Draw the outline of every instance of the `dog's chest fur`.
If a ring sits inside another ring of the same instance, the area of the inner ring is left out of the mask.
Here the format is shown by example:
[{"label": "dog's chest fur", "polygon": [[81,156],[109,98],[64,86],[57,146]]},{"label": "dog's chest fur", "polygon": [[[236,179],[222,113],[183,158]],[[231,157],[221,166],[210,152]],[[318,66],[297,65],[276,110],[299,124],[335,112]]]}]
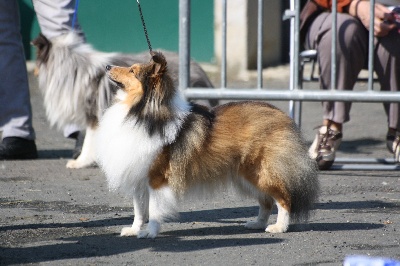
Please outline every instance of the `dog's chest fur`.
[{"label": "dog's chest fur", "polygon": [[143,127],[137,126],[134,118],[126,119],[128,110],[125,105],[119,104],[115,104],[107,110],[100,123],[97,135],[97,160],[107,177],[110,189],[114,190],[119,189],[128,193],[133,193],[130,190],[137,182],[146,177],[149,168],[156,155],[159,153],[163,145],[163,141],[159,135],[149,136]]},{"label": "dog's chest fur", "polygon": [[107,177],[110,189],[114,190],[118,189],[131,195],[132,189],[139,182],[144,182],[148,176],[149,169],[157,156],[162,150],[164,146],[169,144],[175,140],[179,132],[186,115],[187,107],[177,108],[177,119],[165,124],[165,133],[162,137],[160,134],[149,134],[145,125],[138,123],[135,117],[128,115],[129,107],[121,102],[119,102],[110,107],[105,113],[100,122],[96,138],[97,140],[97,160]]}]

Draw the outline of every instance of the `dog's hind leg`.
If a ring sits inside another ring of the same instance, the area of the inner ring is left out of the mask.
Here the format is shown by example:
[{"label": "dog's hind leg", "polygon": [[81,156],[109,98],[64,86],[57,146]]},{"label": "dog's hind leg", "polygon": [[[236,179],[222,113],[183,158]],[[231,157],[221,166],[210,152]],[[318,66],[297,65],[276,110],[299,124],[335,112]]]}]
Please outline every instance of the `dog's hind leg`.
[{"label": "dog's hind leg", "polygon": [[142,226],[146,221],[148,219],[149,197],[147,187],[140,191],[138,190],[140,189],[135,190],[133,199],[134,207],[134,221],[131,227],[124,227],[121,231],[121,236],[133,236],[138,235],[139,231],[140,231]]},{"label": "dog's hind leg", "polygon": [[273,198],[267,195],[263,196],[259,196],[259,213],[256,221],[248,221],[245,225],[246,228],[251,229],[265,229],[267,225],[268,220],[272,210],[273,204]]},{"label": "dog's hind leg", "polygon": [[287,231],[289,226],[290,220],[290,212],[287,207],[289,205],[281,200],[277,200],[276,203],[278,210],[277,220],[275,224],[269,225],[265,230],[266,232],[275,233],[282,233]]},{"label": "dog's hind leg", "polygon": [[66,165],[67,168],[83,168],[91,166],[95,164],[95,133],[95,129],[90,127],[88,127],[86,131],[86,135],[83,143],[81,155],[80,153],[79,157],[75,160],[69,160]]}]

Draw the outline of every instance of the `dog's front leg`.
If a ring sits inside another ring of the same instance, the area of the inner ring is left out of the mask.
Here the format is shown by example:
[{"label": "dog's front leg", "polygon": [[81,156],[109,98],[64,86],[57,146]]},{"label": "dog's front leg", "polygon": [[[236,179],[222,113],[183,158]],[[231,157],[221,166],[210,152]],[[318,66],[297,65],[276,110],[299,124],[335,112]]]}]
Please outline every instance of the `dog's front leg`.
[{"label": "dog's front leg", "polygon": [[146,187],[141,190],[137,189],[134,192],[133,202],[134,204],[134,221],[131,227],[124,227],[121,231],[121,236],[133,236],[138,235],[139,232],[142,226],[146,221],[148,217],[149,207],[149,194],[147,188],[148,187]]},{"label": "dog's front leg", "polygon": [[138,234],[138,238],[155,238],[158,234],[161,228],[161,223],[167,219],[175,217],[177,213],[176,210],[176,198],[174,193],[168,186],[164,186],[164,187],[156,189],[150,189],[149,194],[150,195],[149,202],[149,222],[145,230],[141,230]]},{"label": "dog's front leg", "polygon": [[69,160],[66,165],[67,168],[83,168],[91,166],[95,164],[95,133],[95,129],[89,127],[86,129],[86,133],[82,148],[82,152],[76,160]]}]

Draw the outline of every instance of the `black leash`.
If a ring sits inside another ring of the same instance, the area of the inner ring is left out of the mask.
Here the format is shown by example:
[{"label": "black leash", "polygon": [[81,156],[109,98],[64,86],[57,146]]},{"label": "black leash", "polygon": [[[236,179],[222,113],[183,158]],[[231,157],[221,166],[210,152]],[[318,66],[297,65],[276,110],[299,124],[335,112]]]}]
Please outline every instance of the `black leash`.
[{"label": "black leash", "polygon": [[152,54],[152,49],[149,38],[147,30],[144,19],[141,7],[139,1],[140,0],[137,0],[138,7],[142,23],[144,31],[144,32],[147,42],[150,54]]}]

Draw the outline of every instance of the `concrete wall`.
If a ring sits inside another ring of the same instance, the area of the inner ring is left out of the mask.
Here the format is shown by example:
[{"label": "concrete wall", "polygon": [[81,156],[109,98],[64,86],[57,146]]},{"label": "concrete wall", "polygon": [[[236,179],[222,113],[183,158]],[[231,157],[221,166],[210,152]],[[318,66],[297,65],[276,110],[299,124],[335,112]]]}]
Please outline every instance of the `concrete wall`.
[{"label": "concrete wall", "polygon": [[[256,69],[257,65],[257,25],[258,1],[254,0],[232,0],[227,2],[227,67],[229,75],[237,75],[245,78],[248,69]],[[280,0],[264,0],[263,17],[263,23],[264,27],[263,32],[263,66],[275,65],[282,62],[282,4]],[[215,58],[217,62],[221,62],[222,46],[222,0],[214,0],[214,46]]]}]

